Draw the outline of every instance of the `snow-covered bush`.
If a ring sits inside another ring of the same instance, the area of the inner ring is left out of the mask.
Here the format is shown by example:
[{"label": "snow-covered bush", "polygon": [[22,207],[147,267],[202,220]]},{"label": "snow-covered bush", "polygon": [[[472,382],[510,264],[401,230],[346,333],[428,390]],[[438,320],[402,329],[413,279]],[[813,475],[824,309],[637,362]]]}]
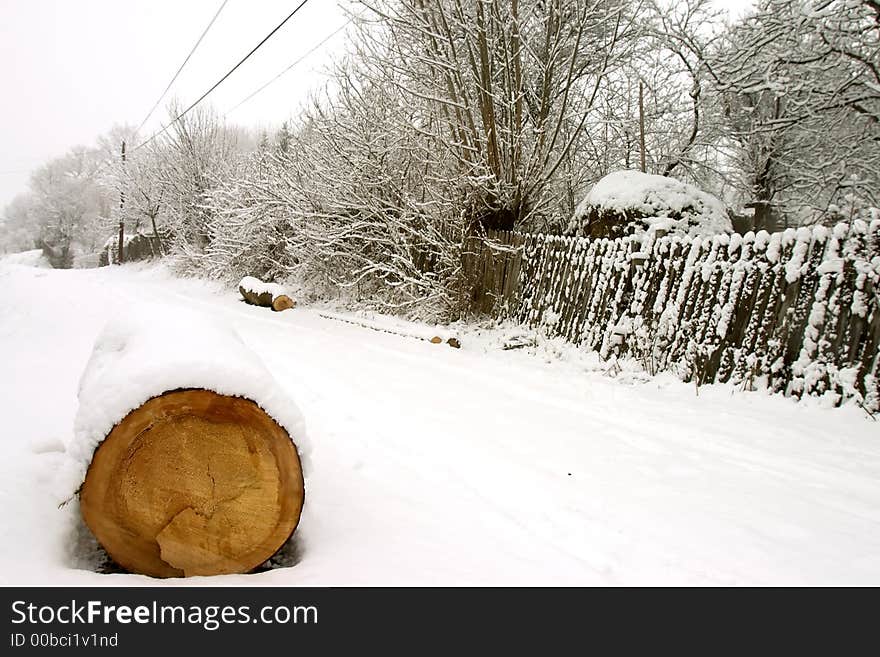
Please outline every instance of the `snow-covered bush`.
[{"label": "snow-covered bush", "polygon": [[597,182],[576,209],[566,233],[570,235],[598,238],[614,238],[637,233],[653,227],[671,232],[693,236],[705,236],[732,232],[732,226],[722,201],[691,184],[668,177],[627,170],[610,173]]}]

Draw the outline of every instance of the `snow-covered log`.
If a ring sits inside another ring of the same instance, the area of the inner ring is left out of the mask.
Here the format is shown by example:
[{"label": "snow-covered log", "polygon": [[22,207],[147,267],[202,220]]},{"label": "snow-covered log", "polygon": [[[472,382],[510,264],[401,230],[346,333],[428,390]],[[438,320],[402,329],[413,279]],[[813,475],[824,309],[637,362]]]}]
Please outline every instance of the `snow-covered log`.
[{"label": "snow-covered log", "polygon": [[281,286],[275,283],[266,283],[254,277],[248,276],[240,280],[239,290],[244,300],[249,304],[270,307],[275,311],[281,311],[295,307],[295,302],[285,291]]},{"label": "snow-covered log", "polygon": [[74,441],[67,450],[85,473],[79,494],[82,518],[113,559],[129,571],[159,577],[246,573],[267,560],[288,540],[298,523],[304,499],[303,461],[307,447],[303,421],[294,403],[286,396],[257,357],[232,330],[201,314],[148,305],[110,323],[99,337],[81,380]]}]

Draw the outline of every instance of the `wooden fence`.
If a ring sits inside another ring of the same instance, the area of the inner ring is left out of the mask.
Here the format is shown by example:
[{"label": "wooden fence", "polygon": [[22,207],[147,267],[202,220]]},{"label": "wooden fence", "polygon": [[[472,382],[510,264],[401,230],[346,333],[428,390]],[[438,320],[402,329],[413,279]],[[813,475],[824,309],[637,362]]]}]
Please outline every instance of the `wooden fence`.
[{"label": "wooden fence", "polygon": [[640,360],[649,372],[671,370],[686,380],[700,383],[733,381],[747,387],[762,386],[791,395],[817,395],[835,404],[852,397],[870,413],[880,410],[878,359],[880,328],[880,221],[839,226],[792,229],[772,234],[722,235],[706,239],[651,235],[612,240],[498,232],[490,232],[486,239],[471,237],[465,245],[463,267],[470,285],[472,308],[479,313],[514,320],[597,351],[605,358],[629,356]]}]

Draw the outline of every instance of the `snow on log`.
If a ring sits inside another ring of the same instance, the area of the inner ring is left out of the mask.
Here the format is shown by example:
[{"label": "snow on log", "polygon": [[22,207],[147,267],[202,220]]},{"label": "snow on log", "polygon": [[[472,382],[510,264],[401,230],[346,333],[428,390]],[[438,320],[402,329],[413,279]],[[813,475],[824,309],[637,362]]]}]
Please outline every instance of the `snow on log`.
[{"label": "snow on log", "polygon": [[280,285],[273,283],[266,283],[254,277],[248,276],[240,280],[239,290],[244,300],[249,304],[272,308],[275,312],[295,307],[295,301],[288,295]]},{"label": "snow on log", "polygon": [[268,559],[286,542],[298,524],[304,498],[303,461],[308,452],[303,420],[294,403],[284,394],[265,367],[232,330],[206,316],[186,309],[142,306],[126,316],[111,322],[99,337],[81,380],[74,439],[67,451],[81,467],[80,508],[85,523],[114,560],[128,571],[158,577],[247,573]]}]

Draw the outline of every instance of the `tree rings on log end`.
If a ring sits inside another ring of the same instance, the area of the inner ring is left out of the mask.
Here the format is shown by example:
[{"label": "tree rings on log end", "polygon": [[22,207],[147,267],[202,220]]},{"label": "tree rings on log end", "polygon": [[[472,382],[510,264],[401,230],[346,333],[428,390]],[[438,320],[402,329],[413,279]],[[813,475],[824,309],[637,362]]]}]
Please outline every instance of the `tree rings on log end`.
[{"label": "tree rings on log end", "polygon": [[286,295],[279,295],[272,300],[271,306],[274,311],[281,311],[295,307],[295,301],[290,297]]},{"label": "tree rings on log end", "polygon": [[96,449],[80,493],[82,518],[111,557],[123,568],[136,573],[159,577],[247,573],[265,561],[285,543],[298,524],[304,499],[304,482],[298,453],[286,431],[252,401],[204,390],[179,390],[155,397],[127,415]]}]

